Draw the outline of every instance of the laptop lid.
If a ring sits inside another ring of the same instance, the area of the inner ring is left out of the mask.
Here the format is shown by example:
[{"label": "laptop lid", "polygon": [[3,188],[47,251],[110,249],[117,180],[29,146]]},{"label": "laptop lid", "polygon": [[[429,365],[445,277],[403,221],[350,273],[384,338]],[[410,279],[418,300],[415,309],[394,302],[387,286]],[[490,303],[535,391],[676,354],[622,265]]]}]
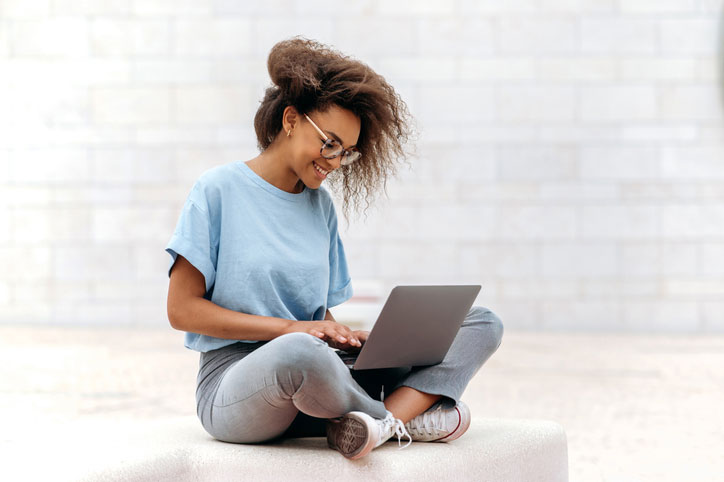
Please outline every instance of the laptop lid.
[{"label": "laptop lid", "polygon": [[357,356],[354,364],[344,361],[351,368],[356,370],[410,366],[426,366],[440,363],[444,358],[481,288],[481,285],[400,285],[393,288],[384,305],[368,337]]}]

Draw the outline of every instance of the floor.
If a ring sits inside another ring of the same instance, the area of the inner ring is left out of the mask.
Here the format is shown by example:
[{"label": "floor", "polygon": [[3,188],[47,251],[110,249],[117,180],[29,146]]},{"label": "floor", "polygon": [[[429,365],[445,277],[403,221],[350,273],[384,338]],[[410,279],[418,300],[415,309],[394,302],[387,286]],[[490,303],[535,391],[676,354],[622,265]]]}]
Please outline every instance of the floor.
[{"label": "floor", "polygon": [[[476,375],[463,397],[477,417],[549,419],[559,422],[567,430],[570,481],[724,481],[724,336],[535,333],[506,330],[501,347]],[[0,325],[0,360],[4,370],[0,382],[0,413],[5,414],[0,446],[3,452],[12,444],[13,434],[45,431],[55,423],[80,418],[133,419],[195,414],[194,393],[198,354],[183,347],[183,334],[170,328],[70,328]]]}]

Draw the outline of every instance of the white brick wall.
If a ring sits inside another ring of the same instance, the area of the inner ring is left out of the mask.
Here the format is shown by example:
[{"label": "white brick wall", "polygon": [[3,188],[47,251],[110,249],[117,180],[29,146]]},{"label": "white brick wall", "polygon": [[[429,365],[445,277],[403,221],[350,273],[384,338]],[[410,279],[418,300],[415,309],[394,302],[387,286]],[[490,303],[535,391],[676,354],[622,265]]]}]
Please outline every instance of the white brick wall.
[{"label": "white brick wall", "polygon": [[164,325],[168,255],[163,251],[192,182],[208,167],[256,155],[253,116],[268,81],[265,62],[269,49],[277,41],[298,33],[330,44],[378,69],[406,100],[422,131],[413,169],[388,182],[389,199],[381,198],[367,220],[340,224],[354,280],[380,280],[385,294],[397,283],[477,283],[483,287],[477,303],[498,312],[508,329],[724,332],[724,126],[722,122],[721,1],[708,0],[509,0],[504,2],[359,0],[334,4],[315,0],[244,2],[221,0],[44,0],[2,0],[0,8],[0,322]]}]

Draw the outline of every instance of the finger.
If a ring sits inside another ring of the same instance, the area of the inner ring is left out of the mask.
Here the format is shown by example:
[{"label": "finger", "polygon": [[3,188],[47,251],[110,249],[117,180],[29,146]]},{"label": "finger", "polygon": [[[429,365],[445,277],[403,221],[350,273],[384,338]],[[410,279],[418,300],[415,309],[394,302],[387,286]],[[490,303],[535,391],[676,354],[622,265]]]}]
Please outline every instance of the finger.
[{"label": "finger", "polygon": [[346,344],[350,347],[355,346],[360,346],[360,343],[357,337],[355,332],[346,327],[345,326],[346,330],[340,333],[339,331],[336,335],[336,340]]}]

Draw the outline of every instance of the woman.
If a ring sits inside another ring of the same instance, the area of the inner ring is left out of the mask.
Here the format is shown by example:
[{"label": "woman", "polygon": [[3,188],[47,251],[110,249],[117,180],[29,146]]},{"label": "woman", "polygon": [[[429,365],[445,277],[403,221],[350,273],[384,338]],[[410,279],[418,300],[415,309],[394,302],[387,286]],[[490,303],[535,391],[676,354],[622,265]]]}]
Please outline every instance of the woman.
[{"label": "woman", "polygon": [[[350,372],[335,349],[357,354],[369,333],[336,322],[328,309],[349,299],[353,292],[332,198],[322,183],[326,180],[343,186],[345,210],[365,192],[369,196],[394,168],[394,160],[403,156],[402,143],[410,137],[407,106],[384,79],[364,64],[316,42],[295,36],[272,47],[267,64],[274,86],[268,88],[253,120],[261,153],[252,160],[231,162],[205,171],[192,187],[166,251],[171,255],[168,314],[172,327],[185,332],[185,347],[201,352],[196,394],[198,415],[205,430],[218,440],[236,443],[259,443],[282,437],[327,436],[328,445],[352,460],[362,457],[395,435],[418,441],[451,441],[462,435],[470,424],[469,408],[459,399],[470,379],[500,345],[503,329],[499,318],[486,308],[472,307],[444,361],[435,366]],[[384,385],[393,387],[385,399]]]}]

